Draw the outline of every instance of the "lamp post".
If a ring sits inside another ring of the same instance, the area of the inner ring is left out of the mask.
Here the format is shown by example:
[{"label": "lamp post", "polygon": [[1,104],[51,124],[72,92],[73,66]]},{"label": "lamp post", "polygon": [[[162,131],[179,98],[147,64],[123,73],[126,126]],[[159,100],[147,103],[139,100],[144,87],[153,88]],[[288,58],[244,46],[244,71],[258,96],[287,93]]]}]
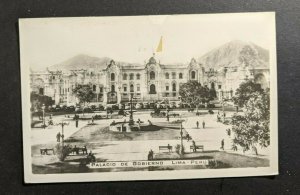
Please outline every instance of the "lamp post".
[{"label": "lamp post", "polygon": [[45,105],[43,103],[42,107],[43,115],[43,127],[45,130],[46,125],[45,124]]},{"label": "lamp post", "polygon": [[132,106],[133,102],[133,93],[131,93],[130,96],[130,112],[129,121],[129,125],[133,125],[134,124],[133,115],[133,104]]},{"label": "lamp post", "polygon": [[69,125],[69,123],[63,121],[61,122],[56,125],[60,125],[62,128],[62,132],[61,136],[62,140],[62,147],[64,147],[64,127],[65,125]]},{"label": "lamp post", "polygon": [[184,152],[183,145],[183,133],[182,122],[181,120],[180,127],[180,136],[181,142],[180,153],[182,156]]}]

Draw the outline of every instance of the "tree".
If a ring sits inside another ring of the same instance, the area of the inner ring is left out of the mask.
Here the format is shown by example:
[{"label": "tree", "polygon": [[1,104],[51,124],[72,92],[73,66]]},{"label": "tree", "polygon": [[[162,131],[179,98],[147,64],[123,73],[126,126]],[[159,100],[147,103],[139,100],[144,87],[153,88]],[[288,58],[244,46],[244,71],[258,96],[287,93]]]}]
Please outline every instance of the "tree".
[{"label": "tree", "polygon": [[216,92],[217,91],[213,88],[210,88],[209,91],[209,100],[212,100],[216,98],[217,97]]},{"label": "tree", "polygon": [[235,138],[233,140],[233,147],[237,147],[235,146],[238,145],[242,147],[244,152],[250,150],[251,148],[255,151],[256,155],[258,154],[257,149],[258,144],[263,148],[269,146],[270,142],[270,131],[269,127],[270,121],[270,99],[268,91],[262,92],[259,90],[248,94],[247,99],[243,105],[244,109],[245,107],[244,114],[235,114],[232,118],[232,130],[235,134]]},{"label": "tree", "polygon": [[30,96],[31,106],[31,111],[35,111],[40,110],[43,104],[47,107],[52,105],[53,103],[54,105],[54,102],[51,97],[43,95],[38,94],[35,92],[31,92]]},{"label": "tree", "polygon": [[82,104],[83,104],[83,115],[84,113],[84,109],[87,103],[91,102],[91,101],[94,97],[94,93],[90,85],[77,85],[73,90],[73,92],[78,99],[79,99],[79,103]]},{"label": "tree", "polygon": [[253,82],[254,81],[248,80],[250,81],[244,82],[242,83],[236,91],[235,95],[233,98],[234,103],[240,107],[243,107],[246,103],[256,92],[263,95],[264,91],[261,87],[261,85]]},{"label": "tree", "polygon": [[196,105],[197,111],[200,103],[204,103],[209,101],[209,92],[208,88],[202,86],[199,82],[195,81],[189,81],[186,83],[182,84],[179,90],[179,94],[181,97],[181,101],[190,105]]}]

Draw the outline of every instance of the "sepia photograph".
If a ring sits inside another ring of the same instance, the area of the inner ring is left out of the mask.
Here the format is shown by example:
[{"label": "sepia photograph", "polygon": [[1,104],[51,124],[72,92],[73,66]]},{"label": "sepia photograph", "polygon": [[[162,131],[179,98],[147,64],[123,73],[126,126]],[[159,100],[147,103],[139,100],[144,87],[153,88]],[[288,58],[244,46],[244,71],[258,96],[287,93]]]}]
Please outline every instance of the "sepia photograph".
[{"label": "sepia photograph", "polygon": [[278,175],[278,143],[276,45],[275,12],[258,12],[253,13],[197,14],[179,15],[92,17],[48,18],[24,18],[19,21],[21,82],[22,90],[22,108],[24,167],[24,178],[26,183],[144,180],[158,180]]}]

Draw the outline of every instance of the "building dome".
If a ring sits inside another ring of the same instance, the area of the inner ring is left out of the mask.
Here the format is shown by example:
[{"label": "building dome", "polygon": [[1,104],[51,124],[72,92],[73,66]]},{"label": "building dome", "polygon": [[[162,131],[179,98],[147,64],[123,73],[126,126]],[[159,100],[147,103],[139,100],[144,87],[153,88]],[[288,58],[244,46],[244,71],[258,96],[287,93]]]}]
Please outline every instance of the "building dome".
[{"label": "building dome", "polygon": [[156,60],[153,56],[149,59],[149,63],[152,64],[156,64]]}]

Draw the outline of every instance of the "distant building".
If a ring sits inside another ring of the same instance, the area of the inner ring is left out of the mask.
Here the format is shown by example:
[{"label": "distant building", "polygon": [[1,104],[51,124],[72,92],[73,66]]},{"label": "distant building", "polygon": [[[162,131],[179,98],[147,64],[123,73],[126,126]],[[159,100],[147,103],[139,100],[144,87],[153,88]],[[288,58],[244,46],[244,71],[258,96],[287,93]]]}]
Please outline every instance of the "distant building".
[{"label": "distant building", "polygon": [[137,102],[151,102],[167,100],[172,101],[180,101],[179,92],[180,86],[190,80],[196,80],[204,86],[215,89],[219,100],[223,98],[229,99],[233,96],[235,91],[244,80],[252,79],[261,84],[264,88],[269,87],[269,69],[265,68],[249,68],[244,66],[228,67],[224,67],[218,70],[211,69],[207,69],[193,58],[188,65],[166,65],[160,64],[153,56],[143,65],[135,65],[116,63],[112,59],[105,69],[101,70],[90,69],[72,70],[66,72],[60,71],[52,71],[48,70],[43,72],[31,72],[30,76],[31,80],[30,86],[32,91],[52,97],[56,104],[74,105],[77,100],[72,91],[77,84],[90,84],[95,94],[92,104],[109,104],[129,102],[132,93]]}]

